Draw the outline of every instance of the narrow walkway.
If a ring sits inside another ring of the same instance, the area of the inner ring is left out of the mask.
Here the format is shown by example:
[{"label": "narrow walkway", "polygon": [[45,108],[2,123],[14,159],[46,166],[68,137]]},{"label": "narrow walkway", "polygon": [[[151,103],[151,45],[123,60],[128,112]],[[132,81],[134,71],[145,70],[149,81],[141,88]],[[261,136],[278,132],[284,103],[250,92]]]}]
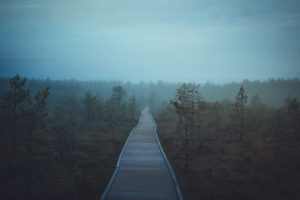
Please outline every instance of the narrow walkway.
[{"label": "narrow walkway", "polygon": [[137,125],[128,138],[121,153],[114,173],[101,199],[120,199],[124,200],[126,199],[130,200],[157,199],[182,199],[180,191],[174,174],[172,168],[167,159],[162,149],[156,134],[156,125],[152,117],[147,110],[144,110]]}]

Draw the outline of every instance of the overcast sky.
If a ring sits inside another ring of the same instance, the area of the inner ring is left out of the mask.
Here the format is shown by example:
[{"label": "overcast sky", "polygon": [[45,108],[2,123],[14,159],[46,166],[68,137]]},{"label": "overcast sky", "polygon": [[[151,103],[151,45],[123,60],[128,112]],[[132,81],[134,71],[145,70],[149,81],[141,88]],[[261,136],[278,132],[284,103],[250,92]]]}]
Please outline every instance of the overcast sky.
[{"label": "overcast sky", "polygon": [[11,76],[18,73],[24,76],[37,78],[66,79],[73,78],[83,80],[91,79],[143,81],[160,80],[176,82],[181,81],[213,82],[220,83],[231,81],[265,79],[272,77],[292,78],[300,76],[300,0],[294,0],[0,0],[0,76]]}]

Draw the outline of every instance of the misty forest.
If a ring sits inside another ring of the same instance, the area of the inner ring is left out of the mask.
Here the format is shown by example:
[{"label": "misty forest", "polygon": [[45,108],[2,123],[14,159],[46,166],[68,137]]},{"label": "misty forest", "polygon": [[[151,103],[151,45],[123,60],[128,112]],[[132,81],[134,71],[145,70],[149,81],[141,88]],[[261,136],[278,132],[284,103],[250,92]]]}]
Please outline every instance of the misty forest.
[{"label": "misty forest", "polygon": [[190,200],[300,200],[300,0],[48,0],[0,0],[0,200]]},{"label": "misty forest", "polygon": [[219,85],[207,83],[202,85],[193,82],[173,84],[160,81],[153,83],[138,83],[106,81],[83,81],[69,80],[61,81],[28,79],[17,75],[10,78],[1,78],[1,141],[1,192],[3,199],[99,199],[113,173],[118,156],[131,130],[137,122],[142,109],[148,106],[158,124],[158,135],[177,177],[184,199],[295,199],[299,198],[300,136],[300,104],[299,100],[300,83],[298,79],[289,80],[273,79],[266,81],[245,81]]}]

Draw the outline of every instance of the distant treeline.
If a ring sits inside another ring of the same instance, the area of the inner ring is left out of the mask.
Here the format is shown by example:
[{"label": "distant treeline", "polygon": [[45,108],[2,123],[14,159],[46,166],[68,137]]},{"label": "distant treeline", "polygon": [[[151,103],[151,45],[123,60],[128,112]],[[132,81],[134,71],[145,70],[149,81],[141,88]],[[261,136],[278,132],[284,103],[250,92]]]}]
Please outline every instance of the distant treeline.
[{"label": "distant treeline", "polygon": [[[32,79],[27,81],[27,87],[34,93],[43,88],[50,86],[51,90],[51,96],[49,96],[48,101],[49,106],[54,106],[58,100],[65,96],[72,96],[76,98],[83,98],[87,91],[89,91],[94,95],[102,98],[105,100],[110,98],[112,88],[117,85],[121,86],[126,90],[129,98],[133,93],[136,97],[138,102],[143,102],[142,108],[146,103],[152,107],[160,106],[163,103],[167,103],[173,98],[177,88],[179,88],[182,83],[170,83],[161,81],[146,83],[142,81],[138,83],[125,82],[119,81],[89,81],[67,80],[42,80]],[[300,79],[270,79],[266,81],[251,81],[245,80],[241,82],[233,82],[220,85],[219,84],[207,83],[200,85],[200,92],[203,100],[210,101],[220,101],[227,98],[234,100],[237,91],[242,84],[245,89],[249,98],[251,98],[257,94],[262,101],[264,103],[271,106],[282,106],[285,100],[288,96],[293,97],[300,98]],[[2,77],[0,80],[0,95],[4,95],[9,87],[8,78]]]},{"label": "distant treeline", "polygon": [[141,108],[149,105],[158,125],[158,133],[164,149],[174,168],[185,199],[199,199],[199,194],[202,199],[298,199],[300,136],[299,132],[300,108],[299,96],[300,80],[271,79],[267,81],[246,81],[221,85],[208,83],[201,85],[194,83],[168,83],[161,81],[150,83],[141,82],[136,84],[113,81],[86,81],[66,80],[62,81],[44,80],[30,80],[17,75],[10,78],[0,78],[0,178],[1,182],[0,189],[2,199],[29,199],[60,200],[99,199],[113,173],[118,156],[131,130],[137,122]]}]

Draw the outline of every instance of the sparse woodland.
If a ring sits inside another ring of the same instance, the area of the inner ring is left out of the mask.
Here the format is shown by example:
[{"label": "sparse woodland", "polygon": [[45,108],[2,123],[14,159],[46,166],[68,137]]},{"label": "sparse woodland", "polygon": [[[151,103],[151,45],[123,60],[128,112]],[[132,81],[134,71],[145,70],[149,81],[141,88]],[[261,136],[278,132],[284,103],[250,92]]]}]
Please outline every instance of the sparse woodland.
[{"label": "sparse woodland", "polygon": [[6,200],[13,199],[57,199],[99,199],[107,184],[114,170],[117,159],[130,130],[134,127],[138,119],[139,109],[134,96],[127,97],[124,89],[120,86],[114,87],[111,92],[111,97],[105,100],[88,91],[80,99],[71,95],[62,97],[50,109],[46,102],[51,95],[51,87],[46,87],[37,92],[35,96],[26,87],[27,80],[17,75],[9,80],[9,87],[6,94],[1,97],[1,137],[0,141],[1,157],[0,163],[1,198]]},{"label": "sparse woodland", "polygon": [[117,159],[128,135],[137,122],[140,110],[148,105],[158,125],[158,134],[165,152],[175,171],[184,199],[300,199],[300,105],[299,98],[300,80],[290,80],[246,81],[221,85],[208,84],[200,85],[193,83],[172,84],[161,82],[147,84],[142,82],[136,84],[117,82],[93,81],[95,82],[37,80],[28,80],[17,75],[11,78],[0,78],[0,130],[0,165],[1,199],[54,199],[58,200],[99,199],[113,173]]},{"label": "sparse woodland", "polygon": [[300,102],[295,98],[289,97],[285,99],[285,105],[278,107],[271,107],[263,103],[258,95],[248,98],[247,92],[242,85],[238,91],[234,100],[225,99],[220,101],[208,102],[202,99],[198,84],[188,83],[178,88],[176,95],[171,102],[155,112],[155,118],[158,123],[158,133],[167,155],[174,168],[185,199],[285,199],[293,200],[300,199]]}]

